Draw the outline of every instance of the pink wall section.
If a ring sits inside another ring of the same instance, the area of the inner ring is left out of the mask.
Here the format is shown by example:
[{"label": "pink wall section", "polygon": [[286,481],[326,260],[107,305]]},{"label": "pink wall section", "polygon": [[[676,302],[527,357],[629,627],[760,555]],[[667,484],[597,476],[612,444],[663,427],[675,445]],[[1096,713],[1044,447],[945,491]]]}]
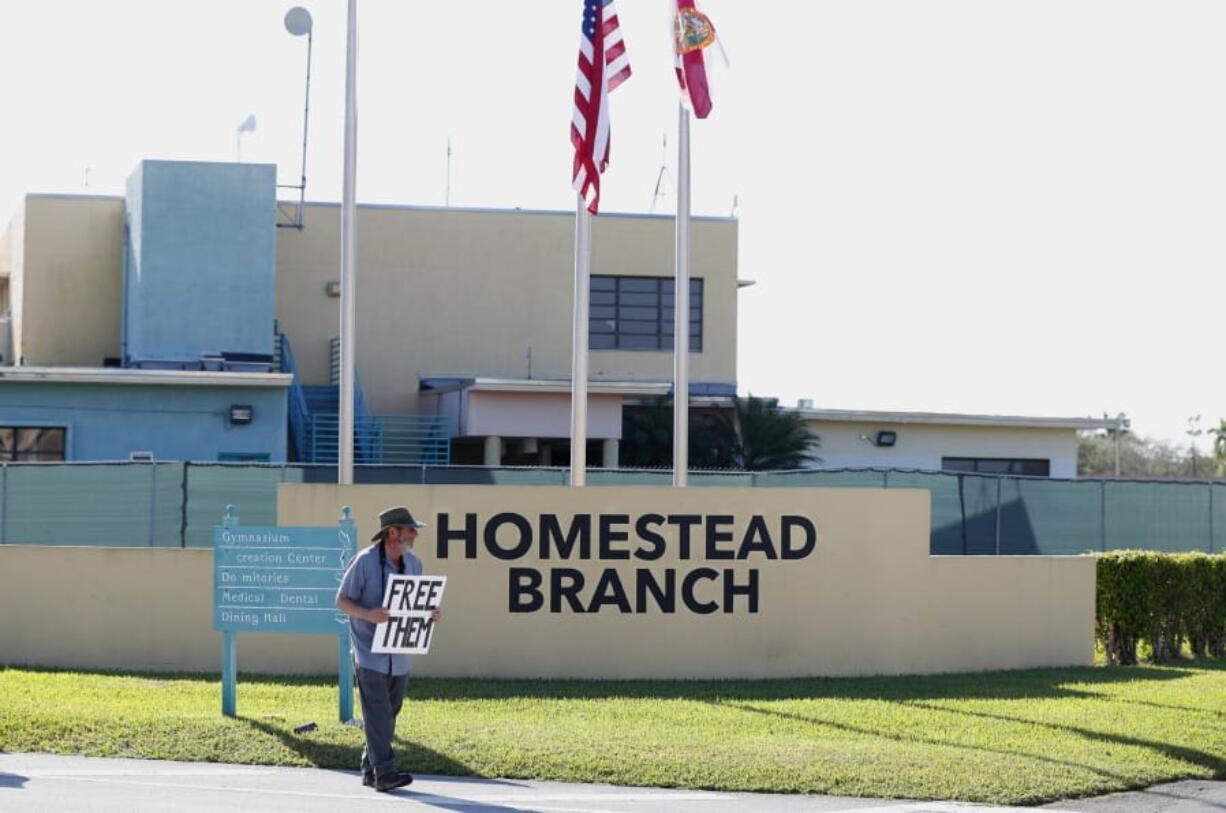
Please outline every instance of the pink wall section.
[{"label": "pink wall section", "polygon": [[[484,436],[552,438],[569,438],[571,401],[569,393],[536,393],[471,391],[467,394],[461,434],[465,436]],[[590,395],[588,410],[588,437],[596,439],[621,438],[621,411],[622,399],[620,395]]]}]

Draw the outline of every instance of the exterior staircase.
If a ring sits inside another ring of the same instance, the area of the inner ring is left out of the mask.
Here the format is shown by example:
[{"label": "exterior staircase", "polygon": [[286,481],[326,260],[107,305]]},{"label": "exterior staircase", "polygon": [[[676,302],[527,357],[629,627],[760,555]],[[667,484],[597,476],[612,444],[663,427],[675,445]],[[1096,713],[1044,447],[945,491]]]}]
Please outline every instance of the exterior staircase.
[{"label": "exterior staircase", "polygon": [[[355,375],[354,462],[359,465],[383,464],[404,465],[446,465],[450,463],[450,435],[446,415],[424,415],[373,414],[367,407],[360,381]],[[289,394],[288,420],[291,443],[298,462],[337,463],[339,448],[339,340],[332,340],[331,384],[323,386],[306,386],[302,384],[288,336],[277,331],[275,360],[278,369],[293,376]]]}]

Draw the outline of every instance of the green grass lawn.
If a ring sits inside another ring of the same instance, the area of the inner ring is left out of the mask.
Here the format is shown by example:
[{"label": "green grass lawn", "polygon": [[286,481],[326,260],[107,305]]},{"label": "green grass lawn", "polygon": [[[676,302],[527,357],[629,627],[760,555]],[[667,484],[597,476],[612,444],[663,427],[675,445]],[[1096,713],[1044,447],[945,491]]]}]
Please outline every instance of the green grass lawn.
[{"label": "green grass lawn", "polygon": [[[594,682],[413,679],[397,736],[402,767],[415,772],[751,791],[797,792],[1025,804],[1145,786],[1181,777],[1226,778],[1226,663],[1185,663],[1166,667],[1086,668],[925,677],[717,682]],[[0,750],[356,769],[361,747],[361,730],[336,723],[336,688],[329,680],[240,676],[237,720],[220,716],[220,683],[212,676],[103,674],[0,668]],[[318,730],[297,736],[292,727],[317,720]]]}]

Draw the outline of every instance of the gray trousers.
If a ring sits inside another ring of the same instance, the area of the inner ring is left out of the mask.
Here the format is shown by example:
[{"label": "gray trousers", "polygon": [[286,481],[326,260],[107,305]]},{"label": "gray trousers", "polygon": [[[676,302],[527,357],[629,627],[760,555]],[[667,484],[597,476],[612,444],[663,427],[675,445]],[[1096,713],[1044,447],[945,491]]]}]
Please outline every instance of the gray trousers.
[{"label": "gray trousers", "polygon": [[365,745],[362,756],[361,766],[363,774],[367,776],[381,777],[396,770],[392,741],[397,717],[402,706],[409,675],[395,676],[357,667],[356,677],[359,690],[365,736]]}]

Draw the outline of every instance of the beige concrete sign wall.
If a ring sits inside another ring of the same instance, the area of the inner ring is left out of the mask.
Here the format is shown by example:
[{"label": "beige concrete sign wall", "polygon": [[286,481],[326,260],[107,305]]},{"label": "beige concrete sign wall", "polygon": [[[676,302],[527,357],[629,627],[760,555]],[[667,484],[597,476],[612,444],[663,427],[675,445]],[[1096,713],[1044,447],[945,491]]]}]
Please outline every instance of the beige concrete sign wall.
[{"label": "beige concrete sign wall", "polygon": [[[419,675],[617,678],[711,678],[920,673],[1088,664],[1093,649],[1094,561],[1085,557],[928,557],[928,494],[924,491],[824,489],[461,487],[284,485],[279,494],[279,524],[331,526],[341,504],[353,505],[362,540],[370,538],[381,508],[404,503],[429,524],[416,545],[427,572],[449,577],[442,618],[430,654],[415,661]],[[221,636],[211,628],[212,552],[207,550],[9,546],[0,546],[0,649],[0,663],[86,668],[218,671]],[[241,672],[326,674],[336,670],[335,637],[246,633],[238,635]],[[583,532],[575,530],[567,557],[567,532],[590,521],[589,558],[582,560]],[[683,528],[688,528],[689,553],[682,551]],[[550,557],[540,555],[543,527]],[[444,554],[440,531],[450,533]]]},{"label": "beige concrete sign wall", "polygon": [[[213,551],[194,549],[58,547],[0,545],[0,612],[6,621],[0,625],[0,664],[94,669],[119,669],[199,672],[220,670],[221,634],[212,629]],[[335,673],[337,668],[336,636],[239,634],[239,671],[265,673]]]},{"label": "beige concrete sign wall", "polygon": [[[327,524],[342,505],[352,505],[362,540],[371,537],[379,510],[402,503],[428,524],[416,546],[427,572],[449,577],[444,612],[430,655],[417,661],[418,674],[630,678],[766,677],[919,673],[1084,664],[1093,660],[1094,560],[1087,558],[1021,557],[929,557],[929,493],[901,490],[692,488],[680,490],[651,487],[570,489],[549,487],[282,485],[279,491],[279,523],[287,525]],[[585,527],[589,557],[582,558]]]}]

